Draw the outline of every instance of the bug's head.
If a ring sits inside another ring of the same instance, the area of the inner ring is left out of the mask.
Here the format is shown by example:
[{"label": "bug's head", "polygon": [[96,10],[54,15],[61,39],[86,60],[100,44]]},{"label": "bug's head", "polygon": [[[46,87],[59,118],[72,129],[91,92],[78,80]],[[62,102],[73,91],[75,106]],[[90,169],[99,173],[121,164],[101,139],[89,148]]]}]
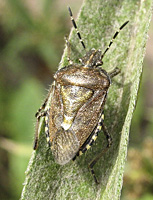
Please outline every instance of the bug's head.
[{"label": "bug's head", "polygon": [[[118,29],[120,30],[116,31],[114,35],[109,43],[109,44],[103,53],[101,53],[101,50],[98,50],[92,49],[88,52],[86,54],[82,59],[79,59],[79,60],[82,64],[83,65],[86,67],[97,67],[102,65],[103,64],[102,60],[106,53],[109,49],[113,43],[114,40],[122,29],[127,25],[129,21],[127,21]],[[75,29],[81,44],[82,44],[82,46],[86,51],[86,47],[81,36],[80,32],[78,31],[76,23],[73,17],[73,15],[70,7],[68,7],[68,9],[71,19],[73,25]]]},{"label": "bug's head", "polygon": [[85,66],[88,67],[97,67],[102,65],[103,63],[101,57],[102,53],[101,50],[90,49],[92,50],[88,51],[84,57],[78,60]]}]

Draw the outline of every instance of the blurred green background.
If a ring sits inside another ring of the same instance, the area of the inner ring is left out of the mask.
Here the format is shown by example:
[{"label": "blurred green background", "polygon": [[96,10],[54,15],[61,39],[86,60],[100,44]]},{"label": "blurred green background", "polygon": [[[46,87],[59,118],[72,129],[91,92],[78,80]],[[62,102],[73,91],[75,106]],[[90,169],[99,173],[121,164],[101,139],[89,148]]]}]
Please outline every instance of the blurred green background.
[{"label": "blurred green background", "polygon": [[[32,151],[35,118],[34,117],[35,113],[43,101],[53,79],[53,75],[57,69],[64,47],[64,36],[69,34],[71,24],[67,9],[67,5],[71,5],[75,17],[83,0],[66,0],[68,1],[58,0],[54,1],[48,0],[27,0],[23,1],[19,0],[0,0],[0,92],[0,199],[5,200],[15,200],[20,198],[21,193],[25,177],[25,173]],[[128,158],[126,163],[122,196],[121,200],[148,200],[153,199],[153,139],[152,135],[153,125],[153,96],[152,94],[153,86],[153,23],[152,21],[150,29],[148,41],[146,57],[144,63],[144,70],[142,78],[136,110],[133,119],[130,134],[130,141],[128,154]]]}]

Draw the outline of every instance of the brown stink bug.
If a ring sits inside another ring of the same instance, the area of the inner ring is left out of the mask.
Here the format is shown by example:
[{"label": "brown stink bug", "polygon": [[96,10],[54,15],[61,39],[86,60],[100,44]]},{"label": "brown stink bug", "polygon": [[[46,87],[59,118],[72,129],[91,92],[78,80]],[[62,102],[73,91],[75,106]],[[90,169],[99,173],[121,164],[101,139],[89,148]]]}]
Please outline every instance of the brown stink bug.
[{"label": "brown stink bug", "polygon": [[[95,140],[102,129],[107,139],[108,144],[105,150],[104,150],[89,163],[89,168],[94,178],[96,183],[98,183],[97,179],[93,170],[93,167],[106,150],[110,147],[112,141],[111,137],[104,124],[104,119],[103,110],[108,90],[110,86],[112,77],[116,76],[120,71],[117,67],[111,72],[107,72],[100,67],[103,65],[102,59],[112,44],[114,39],[116,38],[119,32],[128,22],[127,20],[114,35],[107,48],[103,53],[99,50],[92,49],[87,52],[85,56],[79,59],[80,63],[73,63],[70,58],[70,43],[66,38],[66,42],[68,49],[68,58],[69,65],[57,71],[54,76],[54,82],[44,103],[36,113],[37,121],[34,149],[37,149],[38,143],[38,125],[41,117],[45,117],[45,132],[49,146],[50,147],[56,163],[63,165],[67,163],[71,160],[75,160],[76,156],[82,155],[87,150],[88,150]],[[68,8],[74,28],[76,29],[77,34],[84,49],[86,48],[73,18],[72,12],[70,8]]]}]

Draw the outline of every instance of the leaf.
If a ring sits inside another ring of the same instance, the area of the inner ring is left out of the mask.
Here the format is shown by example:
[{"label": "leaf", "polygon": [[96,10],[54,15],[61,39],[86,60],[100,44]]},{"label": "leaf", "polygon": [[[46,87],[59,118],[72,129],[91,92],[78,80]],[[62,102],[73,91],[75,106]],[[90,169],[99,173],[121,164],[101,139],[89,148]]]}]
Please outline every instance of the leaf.
[{"label": "leaf", "polygon": [[[88,50],[92,48],[100,49],[104,51],[116,30],[126,21],[129,20],[129,24],[121,31],[114,43],[103,59],[104,63],[103,68],[109,71],[118,66],[122,72],[112,80],[112,84],[110,88],[105,108],[105,124],[112,136],[113,140],[113,144],[108,151],[94,167],[95,173],[101,184],[96,185],[88,169],[88,163],[93,157],[97,153],[104,149],[107,143],[101,132],[96,142],[86,154],[77,158],[75,162],[71,161],[67,164],[63,166],[57,165],[54,161],[50,150],[46,147],[47,145],[44,133],[44,125],[42,122],[40,134],[39,146],[36,152],[33,152],[26,174],[26,178],[21,199],[42,199],[46,200],[51,199],[55,200],[74,199],[81,200],[79,199],[87,200],[94,199],[98,200],[102,199],[105,200],[109,199],[118,200],[120,197],[123,179],[124,166],[127,154],[127,150],[130,126],[132,117],[136,103],[137,96],[142,70],[142,64],[144,56],[148,30],[152,12],[153,1],[149,0],[144,1],[142,0],[129,1],[125,0],[120,1],[118,0],[113,1],[85,0],[78,17],[77,24]],[[80,57],[79,53],[82,48],[79,42],[74,28],[70,35],[70,41],[72,45],[72,58],[76,63]],[[62,67],[67,64],[66,49],[59,67]],[[81,56],[85,53],[82,49]]]}]

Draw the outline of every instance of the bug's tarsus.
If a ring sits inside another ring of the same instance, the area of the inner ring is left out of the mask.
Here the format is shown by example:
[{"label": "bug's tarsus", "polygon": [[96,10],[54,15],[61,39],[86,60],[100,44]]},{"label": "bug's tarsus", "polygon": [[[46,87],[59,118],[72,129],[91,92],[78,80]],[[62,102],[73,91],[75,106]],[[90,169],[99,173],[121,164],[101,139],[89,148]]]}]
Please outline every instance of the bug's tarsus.
[{"label": "bug's tarsus", "polygon": [[121,71],[117,66],[116,68],[112,70],[112,71],[108,73],[109,77],[112,78],[120,73]]},{"label": "bug's tarsus", "polygon": [[94,170],[93,171],[93,166],[89,166],[90,171],[93,177],[96,184],[99,184],[99,182],[96,177]]},{"label": "bug's tarsus", "polygon": [[68,7],[68,9],[71,19],[73,25],[76,31],[80,41],[84,49],[86,48],[81,36],[80,32],[78,30],[75,20],[74,20],[72,12],[70,7]]},{"label": "bug's tarsus", "polygon": [[102,60],[104,56],[109,49],[110,47],[113,43],[113,41],[117,36],[122,29],[126,26],[129,21],[127,21],[118,29],[120,30],[116,31],[110,42],[108,46],[105,50],[101,57]]}]

